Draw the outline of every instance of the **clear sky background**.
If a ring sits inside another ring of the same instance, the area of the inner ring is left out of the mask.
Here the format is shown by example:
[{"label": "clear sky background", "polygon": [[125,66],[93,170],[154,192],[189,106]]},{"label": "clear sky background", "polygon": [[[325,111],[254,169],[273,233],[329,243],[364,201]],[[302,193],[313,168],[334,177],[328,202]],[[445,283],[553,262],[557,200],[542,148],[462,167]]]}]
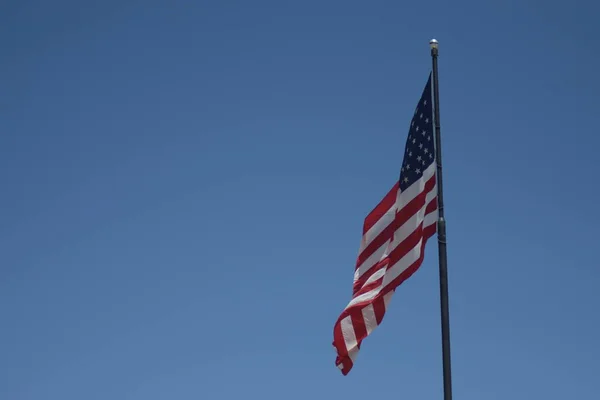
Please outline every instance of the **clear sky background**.
[{"label": "clear sky background", "polygon": [[598,23],[600,8],[595,1],[233,1],[18,1],[3,1],[0,7],[0,372],[0,400],[315,399],[442,399],[441,356],[436,241],[430,240],[422,268],[397,291],[383,324],[365,341],[354,370],[345,378],[334,366],[333,323],[349,300],[363,218],[397,179],[410,119],[430,70],[429,38],[440,40],[440,90],[448,232],[454,399],[596,399],[600,356],[600,316],[598,244],[598,109],[600,98]]}]

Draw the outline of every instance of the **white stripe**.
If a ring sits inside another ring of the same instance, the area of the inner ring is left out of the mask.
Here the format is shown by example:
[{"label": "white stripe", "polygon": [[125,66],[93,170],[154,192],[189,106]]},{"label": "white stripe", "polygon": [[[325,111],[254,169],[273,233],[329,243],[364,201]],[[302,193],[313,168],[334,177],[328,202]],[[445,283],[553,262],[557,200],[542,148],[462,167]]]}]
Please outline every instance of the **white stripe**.
[{"label": "white stripe", "polygon": [[435,186],[426,194],[425,205],[420,209],[403,224],[399,229],[394,232],[394,238],[390,246],[390,252],[402,243],[409,236],[414,232],[425,218],[425,214],[427,205],[436,197],[437,193],[437,187]]},{"label": "white stripe", "polygon": [[415,262],[419,258],[422,242],[422,238],[414,248],[409,251],[406,255],[390,268],[387,269],[386,273],[383,277],[382,284],[368,292],[360,295],[352,299],[346,308],[348,308],[362,302],[371,300],[377,296],[381,291],[385,287],[394,279],[397,277]]},{"label": "white stripe", "polygon": [[357,355],[359,351],[358,347],[355,347],[350,350],[349,349],[348,355],[349,357],[352,361],[354,364]]},{"label": "white stripe", "polygon": [[423,242],[423,238],[421,238],[415,247],[408,252],[405,256],[390,268],[388,269],[388,273],[384,276],[383,283],[383,287],[385,287],[398,277],[407,269],[419,258]]},{"label": "white stripe", "polygon": [[359,250],[359,254],[363,252],[366,248],[388,225],[392,223],[395,217],[396,209],[396,204],[393,204],[391,208],[387,210],[373,226],[365,233],[361,239],[361,242]]},{"label": "white stripe", "polygon": [[382,287],[381,285],[368,292],[362,294],[352,299],[349,303],[346,308],[352,307],[356,304],[366,301],[371,300],[381,291]]},{"label": "white stripe", "polygon": [[344,339],[346,346],[347,351],[349,351],[356,346],[357,346],[357,342],[352,322],[351,316],[348,316],[341,320],[341,328]]},{"label": "white stripe", "polygon": [[[394,242],[387,241],[362,263],[358,267],[355,272],[354,279],[355,282],[363,275],[386,256],[400,243],[416,229],[422,218],[419,218],[420,214],[424,214],[426,208],[422,208],[417,214],[410,219],[394,233]],[[435,169],[430,166],[426,171],[429,177],[425,177],[425,174],[409,188],[411,191],[406,191],[398,195],[397,204],[402,205],[397,208],[400,209],[417,196],[412,196],[412,187],[416,187],[421,193],[425,188],[425,184],[431,177]],[[426,195],[425,204],[429,204],[430,201],[437,196],[437,185],[435,185]],[[407,200],[409,195],[413,197]],[[416,221],[410,221],[415,217]]]},{"label": "white stripe", "polygon": [[[360,295],[352,299],[346,308],[350,307],[356,304],[373,299],[387,284],[397,277],[413,263],[419,258],[422,238],[417,245],[412,249],[400,260],[395,264],[396,270],[390,271],[392,268],[388,266],[384,272],[383,286],[379,286],[368,292]],[[396,231],[393,243],[389,248],[395,248],[418,227],[421,222],[424,221],[426,205],[437,196],[437,185],[434,186],[426,195],[426,201],[424,206],[413,216]],[[434,163],[424,171],[427,172],[416,182],[412,185],[404,192],[399,195],[399,201],[404,202],[403,205],[408,204],[407,197],[403,197],[403,194],[410,194],[413,187],[423,192],[425,182],[435,173],[435,163]],[[385,269],[381,269],[372,275],[381,278],[381,272]],[[376,280],[371,276],[367,282],[372,282]],[[415,257],[415,249],[418,249]],[[416,195],[412,196],[413,200]]]},{"label": "white stripe", "polygon": [[423,222],[423,228],[433,225],[437,223],[438,217],[438,209],[436,208],[435,210],[431,212],[426,215]]},{"label": "white stripe", "polygon": [[389,240],[384,243],[356,269],[354,276],[354,282],[355,282],[376,264],[385,258],[389,254],[386,251],[390,242]]},{"label": "white stripe", "polygon": [[402,208],[422,192],[425,184],[429,179],[435,175],[436,169],[436,163],[434,162],[424,171],[422,176],[419,180],[402,192],[398,190],[397,198],[395,206],[391,207],[363,236],[360,247],[359,254],[389,225],[394,221],[396,210]]},{"label": "white stripe", "polygon": [[362,314],[367,332],[367,335],[370,335],[373,330],[377,327],[377,321],[374,308],[372,304],[368,305],[362,309]]},{"label": "white stripe", "polygon": [[361,287],[367,286],[368,285],[380,279],[385,275],[386,271],[386,267],[382,267],[370,276],[364,283]]},{"label": "white stripe", "polygon": [[392,297],[394,293],[394,291],[389,291],[391,292],[386,293],[383,298],[384,298],[384,302],[386,310],[387,310],[389,302],[390,302]]},{"label": "white stripe", "polygon": [[432,163],[423,173],[421,177],[403,192],[399,192],[396,204],[398,211],[408,204],[423,191],[426,182],[430,180],[435,174],[436,170],[436,164]]},{"label": "white stripe", "polygon": [[399,191],[399,193],[397,201],[398,209],[400,209],[405,205],[409,203],[422,192],[422,188],[417,185],[421,180],[423,184],[428,181],[432,177],[433,177],[436,171],[436,164],[432,163],[427,169],[423,171],[422,177],[410,186],[403,192]]},{"label": "white stripe", "polygon": [[[388,270],[383,269],[374,274],[378,276],[380,271],[385,271],[383,284],[370,292],[365,294],[374,297],[385,287],[388,285],[417,260],[420,255],[420,251],[423,244],[423,237],[414,248]],[[341,328],[349,358],[354,362],[359,351],[358,345],[352,322],[351,316],[348,316],[341,321]],[[368,303],[361,311],[367,332],[369,336],[378,325],[373,305]],[[424,217],[424,227],[434,224],[437,220],[437,209]],[[385,294],[383,298],[386,312],[394,292],[395,291],[391,291]],[[337,367],[343,370],[343,363]]]},{"label": "white stripe", "polygon": [[[346,308],[348,308],[356,304],[372,299],[378,295],[382,289],[388,285],[399,276],[415,262],[419,258],[421,247],[423,242],[423,238],[421,238],[415,247],[408,252],[405,256],[392,266],[387,268],[383,278],[382,285],[379,286],[366,293],[360,295],[352,299]],[[436,222],[436,219],[428,219],[428,227]],[[429,216],[433,215],[435,213],[431,213],[427,215]]]}]

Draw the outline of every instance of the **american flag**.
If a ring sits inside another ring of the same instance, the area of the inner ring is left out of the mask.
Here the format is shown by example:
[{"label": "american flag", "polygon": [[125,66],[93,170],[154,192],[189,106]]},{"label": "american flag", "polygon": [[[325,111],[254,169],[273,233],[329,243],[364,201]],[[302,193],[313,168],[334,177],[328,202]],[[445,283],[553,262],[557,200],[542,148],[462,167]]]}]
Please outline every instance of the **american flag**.
[{"label": "american flag", "polygon": [[362,238],[354,276],[352,299],[343,311],[334,326],[334,339],[333,344],[337,352],[336,364],[345,376],[352,368],[363,340],[381,323],[390,300],[396,288],[413,274],[421,265],[427,240],[436,233],[437,211],[437,193],[433,119],[432,88],[430,75],[412,119],[404,152],[403,161],[399,180],[365,219]]}]

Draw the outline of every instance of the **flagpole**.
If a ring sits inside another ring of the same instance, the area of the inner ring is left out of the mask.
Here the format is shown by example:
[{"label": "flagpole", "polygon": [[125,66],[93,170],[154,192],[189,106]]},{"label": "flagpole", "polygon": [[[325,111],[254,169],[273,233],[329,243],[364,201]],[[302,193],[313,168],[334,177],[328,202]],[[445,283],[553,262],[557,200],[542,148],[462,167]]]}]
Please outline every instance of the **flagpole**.
[{"label": "flagpole", "polygon": [[436,147],[438,202],[438,230],[437,228],[439,260],[440,298],[441,312],[442,349],[443,365],[443,378],[444,400],[452,400],[451,364],[450,343],[449,311],[448,290],[446,236],[446,222],[444,212],[442,165],[441,135],[439,105],[438,64],[438,41],[433,38],[430,42],[432,61],[432,67],[434,98],[435,143]]}]

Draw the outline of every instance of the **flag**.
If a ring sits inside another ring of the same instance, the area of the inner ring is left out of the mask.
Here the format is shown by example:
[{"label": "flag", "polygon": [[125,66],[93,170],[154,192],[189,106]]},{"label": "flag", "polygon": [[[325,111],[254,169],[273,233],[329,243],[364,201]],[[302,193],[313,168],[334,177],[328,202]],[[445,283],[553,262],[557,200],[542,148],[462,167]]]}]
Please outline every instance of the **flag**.
[{"label": "flag", "polygon": [[362,237],[354,275],[352,298],[339,317],[334,327],[334,339],[333,344],[337,352],[336,364],[343,375],[347,375],[353,367],[362,342],[382,321],[387,307],[396,288],[413,274],[421,265],[427,240],[436,233],[436,224],[438,216],[437,205],[436,165],[434,141],[432,91],[430,75],[411,121],[403,157],[400,177],[391,189],[368,215],[364,221]]}]

